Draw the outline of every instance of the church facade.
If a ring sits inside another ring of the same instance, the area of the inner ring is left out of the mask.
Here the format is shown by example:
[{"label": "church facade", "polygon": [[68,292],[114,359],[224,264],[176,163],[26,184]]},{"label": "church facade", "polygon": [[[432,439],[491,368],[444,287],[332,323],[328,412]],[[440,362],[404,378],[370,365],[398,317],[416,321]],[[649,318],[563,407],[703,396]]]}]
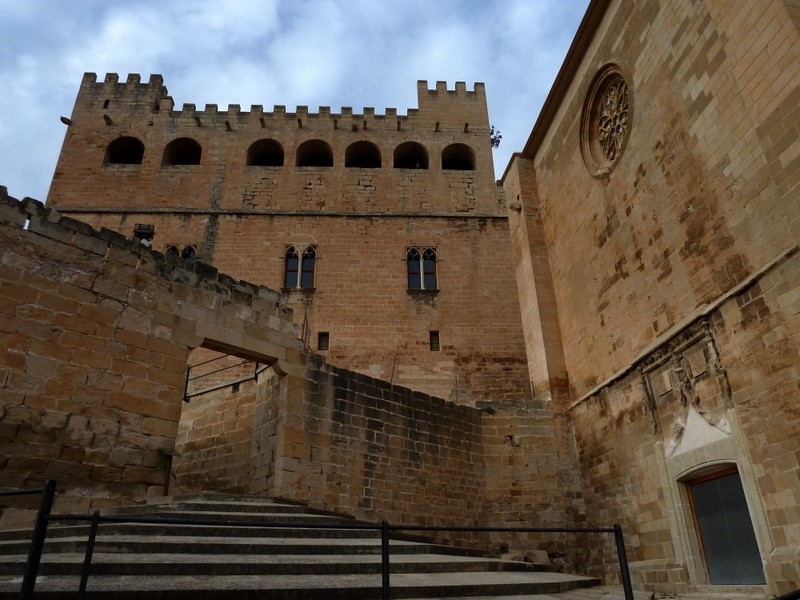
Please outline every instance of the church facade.
[{"label": "church facade", "polygon": [[781,594],[799,587],[800,544],[800,285],[800,45],[798,9],[793,2],[769,1],[734,5],[710,0],[701,2],[593,1],[524,149],[512,159],[502,179],[510,217],[532,389],[567,414],[575,437],[586,516],[603,515],[635,532],[635,570],[650,587],[767,584]]}]

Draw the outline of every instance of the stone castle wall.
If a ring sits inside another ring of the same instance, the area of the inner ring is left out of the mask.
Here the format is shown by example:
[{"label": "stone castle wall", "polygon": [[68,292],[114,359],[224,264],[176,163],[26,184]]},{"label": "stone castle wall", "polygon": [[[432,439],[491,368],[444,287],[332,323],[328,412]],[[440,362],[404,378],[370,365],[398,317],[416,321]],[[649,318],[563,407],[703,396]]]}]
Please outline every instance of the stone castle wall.
[{"label": "stone castle wall", "polygon": [[[21,203],[4,195],[0,204],[0,336],[4,350],[0,358],[0,464],[3,488],[32,487],[51,477],[58,482],[57,511],[70,512],[137,502],[164,494],[167,475],[170,494],[213,490],[262,495],[304,502],[311,506],[368,520],[429,525],[540,525],[560,527],[581,524],[573,488],[563,487],[576,473],[558,443],[551,413],[542,407],[530,408],[522,402],[486,403],[480,408],[451,402],[327,364],[323,356],[305,354],[284,295],[234,279],[205,264],[186,265],[108,230],[98,231],[28,198]],[[563,537],[442,534],[442,539],[493,549],[548,550],[564,564],[573,564]],[[250,366],[234,368],[230,376],[208,370],[210,380],[184,386],[187,361],[195,366],[222,351],[263,365],[257,378],[243,380]],[[4,511],[0,517],[4,525],[13,525],[18,515]]]},{"label": "stone castle wall", "polygon": [[[289,303],[310,349],[317,350],[319,332],[330,334],[329,362],[461,403],[529,397],[522,332],[516,300],[511,250],[502,196],[494,180],[485,91],[481,83],[469,91],[462,82],[449,91],[442,81],[429,90],[425,81],[418,84],[418,107],[398,116],[396,109],[331,112],[327,106],[314,113],[300,106],[293,113],[278,105],[269,113],[259,106],[197,109],[189,104],[176,111],[159,75],[143,83],[133,75],[124,84],[111,74],[102,83],[89,73],[82,82],[48,199],[48,205],[92,224],[129,235],[135,222],[156,225],[155,249],[163,252],[170,245],[195,247],[200,258],[235,277],[277,288],[284,285],[284,254],[288,245],[316,247],[315,289],[289,292]],[[437,291],[408,292],[406,250],[412,247],[437,249]],[[178,138],[193,138],[203,149],[198,165],[164,165],[164,148]],[[135,138],[145,145],[140,164],[112,164],[107,153],[108,145],[121,137]],[[248,165],[248,149],[265,139],[277,144],[283,151],[282,166]],[[331,151],[332,166],[297,166],[309,141]],[[374,168],[348,166],[354,144],[369,144],[379,158]],[[395,167],[395,156],[414,144],[413,164]],[[452,170],[446,159],[453,150],[462,163]],[[440,350],[431,352],[431,331],[439,334]]]}]

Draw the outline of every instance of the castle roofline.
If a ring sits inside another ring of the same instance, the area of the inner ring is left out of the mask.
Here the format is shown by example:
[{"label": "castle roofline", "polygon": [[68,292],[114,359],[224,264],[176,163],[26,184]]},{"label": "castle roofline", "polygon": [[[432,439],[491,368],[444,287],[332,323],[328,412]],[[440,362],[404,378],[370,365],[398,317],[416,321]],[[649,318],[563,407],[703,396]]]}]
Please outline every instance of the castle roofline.
[{"label": "castle roofline", "polygon": [[[155,95],[159,109],[187,113],[193,116],[214,115],[237,115],[243,112],[239,104],[229,104],[227,110],[220,111],[217,104],[205,104],[204,111],[197,111],[195,103],[183,103],[181,111],[174,111],[174,102],[164,85],[163,76],[159,74],[151,74],[148,81],[142,81],[142,77],[139,73],[128,74],[123,82],[118,73],[106,73],[102,81],[98,82],[97,73],[88,72],[83,75],[81,87],[83,91],[97,93],[101,91],[110,95],[127,97],[145,90]],[[454,88],[448,88],[447,81],[438,81],[429,89],[427,80],[417,80],[418,108],[408,108],[405,113],[410,116],[419,113],[419,108],[433,101],[450,101],[464,99],[485,101],[485,83],[476,81],[470,91],[465,81],[457,81]],[[398,117],[398,108],[386,108],[383,114],[376,112],[375,107],[364,107],[360,113],[347,106],[341,107],[340,112],[332,111],[330,106],[319,106],[318,113],[310,112],[307,105],[298,105],[294,111],[288,110],[285,105],[275,105],[271,114],[294,116],[347,117]],[[251,105],[250,113],[265,114],[263,105]]]}]

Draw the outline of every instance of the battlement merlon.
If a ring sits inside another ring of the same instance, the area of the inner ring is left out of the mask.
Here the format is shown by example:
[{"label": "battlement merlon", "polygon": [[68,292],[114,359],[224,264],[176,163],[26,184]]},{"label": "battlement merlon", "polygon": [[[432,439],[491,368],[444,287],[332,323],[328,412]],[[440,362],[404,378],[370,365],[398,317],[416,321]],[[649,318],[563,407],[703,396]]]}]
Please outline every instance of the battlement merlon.
[{"label": "battlement merlon", "polygon": [[101,110],[114,106],[124,106],[135,109],[145,109],[149,112],[173,108],[172,100],[160,74],[151,74],[149,81],[142,83],[140,74],[129,74],[124,82],[119,82],[119,75],[115,73],[106,74],[103,81],[98,83],[96,73],[85,73],[83,77],[75,105],[75,109],[90,110],[96,109]]},{"label": "battlement merlon", "polygon": [[455,89],[448,89],[447,82],[437,81],[434,89],[429,89],[427,80],[418,80],[417,85],[419,114],[429,118],[438,117],[436,121],[445,120],[449,126],[468,124],[470,129],[489,129],[488,108],[486,97],[485,84],[481,82],[475,82],[473,90],[468,90],[465,82],[455,82]]}]

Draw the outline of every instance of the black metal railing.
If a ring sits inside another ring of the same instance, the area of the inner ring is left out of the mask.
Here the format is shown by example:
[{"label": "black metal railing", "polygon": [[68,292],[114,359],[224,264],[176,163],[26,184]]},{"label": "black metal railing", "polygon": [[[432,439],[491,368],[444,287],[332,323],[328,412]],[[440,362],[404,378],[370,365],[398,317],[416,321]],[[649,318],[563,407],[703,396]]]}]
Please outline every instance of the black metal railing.
[{"label": "black metal railing", "polygon": [[25,600],[31,600],[43,548],[48,523],[56,521],[81,521],[90,523],[83,564],[81,570],[78,597],[82,599],[86,593],[97,535],[101,523],[155,524],[168,525],[196,525],[216,527],[238,527],[303,529],[370,530],[378,532],[381,537],[381,600],[390,600],[391,589],[390,574],[390,554],[389,539],[392,532],[532,533],[591,533],[614,534],[622,584],[626,600],[634,600],[622,529],[620,525],[607,528],[529,528],[507,527],[465,527],[393,525],[386,521],[379,524],[353,523],[294,523],[239,520],[211,520],[163,517],[143,517],[131,515],[102,515],[97,510],[91,515],[50,515],[56,482],[48,481],[42,489],[4,492],[0,495],[10,495],[43,493],[43,497],[37,518],[23,580],[21,598]]},{"label": "black metal railing", "polygon": [[41,488],[11,490],[0,492],[0,497],[31,495],[41,494],[40,503],[32,532],[31,541],[22,581],[21,590],[21,600],[32,600],[42,554],[56,487],[55,481],[47,480]]},{"label": "black metal railing", "polygon": [[[191,398],[248,381],[257,381],[259,375],[269,368],[269,365],[263,364],[245,359],[240,359],[234,355],[224,354],[198,363],[193,365],[187,365],[185,372],[184,402],[189,402]],[[198,389],[189,391],[191,386],[197,385],[197,381],[211,376],[242,367],[250,363],[254,364],[252,375],[242,376],[214,384],[206,388]],[[239,359],[238,362],[221,366],[209,371],[204,371],[197,375],[192,375],[192,370],[196,370],[201,367],[220,361],[232,358]]]}]

